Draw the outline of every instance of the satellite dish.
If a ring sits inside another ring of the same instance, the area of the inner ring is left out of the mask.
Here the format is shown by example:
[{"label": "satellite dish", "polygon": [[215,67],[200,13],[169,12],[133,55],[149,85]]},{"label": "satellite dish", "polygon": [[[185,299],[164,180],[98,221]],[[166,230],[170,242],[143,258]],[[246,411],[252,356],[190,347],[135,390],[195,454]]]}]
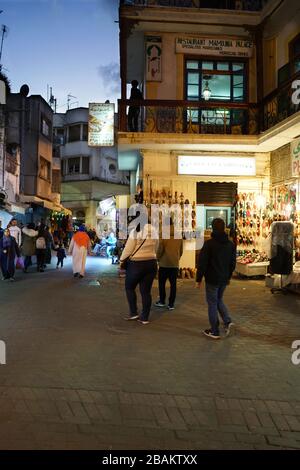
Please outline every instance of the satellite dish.
[{"label": "satellite dish", "polygon": [[21,86],[20,90],[20,94],[24,97],[26,97],[28,95],[29,91],[29,86],[26,84],[25,84]]}]

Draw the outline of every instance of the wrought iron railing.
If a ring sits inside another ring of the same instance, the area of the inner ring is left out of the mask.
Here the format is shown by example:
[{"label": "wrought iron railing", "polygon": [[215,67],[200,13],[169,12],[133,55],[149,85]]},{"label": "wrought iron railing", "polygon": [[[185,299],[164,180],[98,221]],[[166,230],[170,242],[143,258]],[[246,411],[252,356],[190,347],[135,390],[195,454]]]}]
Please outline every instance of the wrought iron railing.
[{"label": "wrought iron railing", "polygon": [[[263,122],[261,126],[261,130],[267,130],[291,116],[299,111],[300,111],[300,106],[293,98],[293,94],[297,91],[293,87],[293,82],[300,79],[300,72],[299,72],[293,76],[293,78],[288,81],[282,86],[278,88],[264,99],[262,106],[262,111],[261,115],[263,118]],[[298,94],[299,97],[299,91]]]},{"label": "wrought iron railing", "polygon": [[155,7],[158,6],[164,7],[195,8],[220,9],[236,10],[253,11],[260,11],[269,0],[121,0],[120,5],[133,6]]},{"label": "wrought iron railing", "polygon": [[119,117],[120,121],[119,125],[120,131],[127,132],[170,133],[211,134],[256,134],[259,132],[258,125],[258,110],[256,105],[220,103],[210,103],[194,101],[145,100],[141,101],[119,100]]}]

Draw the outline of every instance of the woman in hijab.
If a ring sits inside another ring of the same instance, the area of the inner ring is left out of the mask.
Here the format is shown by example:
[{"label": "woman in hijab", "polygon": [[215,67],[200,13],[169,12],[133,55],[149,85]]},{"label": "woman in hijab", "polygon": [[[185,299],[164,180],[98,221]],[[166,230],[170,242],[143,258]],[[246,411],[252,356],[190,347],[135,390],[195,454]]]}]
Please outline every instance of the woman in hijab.
[{"label": "woman in hijab", "polygon": [[91,252],[91,244],[90,239],[86,231],[85,226],[81,225],[79,228],[78,232],[75,233],[71,241],[69,249],[69,254],[72,255],[73,269],[74,278],[75,277],[83,278],[85,273],[85,269],[86,261],[87,254]]},{"label": "woman in hijab", "polygon": [[20,251],[15,238],[10,235],[9,229],[5,229],[3,236],[0,240],[0,260],[1,268],[3,276],[3,280],[7,280],[14,281],[15,265],[15,260],[16,256],[20,257]]}]

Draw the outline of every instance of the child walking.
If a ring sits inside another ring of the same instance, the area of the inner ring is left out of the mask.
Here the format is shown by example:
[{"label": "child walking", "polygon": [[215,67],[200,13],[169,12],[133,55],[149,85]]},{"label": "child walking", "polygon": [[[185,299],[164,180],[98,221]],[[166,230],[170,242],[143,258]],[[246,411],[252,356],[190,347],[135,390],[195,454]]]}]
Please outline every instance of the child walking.
[{"label": "child walking", "polygon": [[59,264],[61,264],[61,268],[63,268],[63,262],[65,257],[66,259],[66,254],[65,249],[62,243],[60,243],[58,248],[57,249],[57,264],[56,269],[60,268],[59,267]]}]

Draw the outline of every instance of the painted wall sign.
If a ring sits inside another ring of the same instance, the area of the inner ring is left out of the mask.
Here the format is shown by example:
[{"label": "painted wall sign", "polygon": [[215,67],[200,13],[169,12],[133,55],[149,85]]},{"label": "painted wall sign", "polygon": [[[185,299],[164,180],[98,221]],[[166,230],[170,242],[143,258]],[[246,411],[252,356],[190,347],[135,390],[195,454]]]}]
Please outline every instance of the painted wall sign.
[{"label": "painted wall sign", "polygon": [[253,52],[253,42],[249,40],[241,39],[208,38],[200,37],[180,37],[176,39],[176,53],[185,53],[201,55],[207,55],[231,57],[243,57],[247,58],[252,56]]},{"label": "painted wall sign", "polygon": [[295,139],[291,144],[291,152],[292,172],[292,176],[295,177],[300,177],[300,139]]},{"label": "painted wall sign", "polygon": [[247,157],[244,158],[240,157],[229,157],[207,156],[178,156],[178,175],[197,175],[220,176],[256,176],[256,162],[255,158]]},{"label": "painted wall sign", "polygon": [[108,103],[89,103],[89,109],[88,132],[88,145],[92,147],[114,146],[114,104]]},{"label": "painted wall sign", "polygon": [[162,42],[160,37],[148,36],[150,37],[146,37],[146,81],[162,81]]}]

